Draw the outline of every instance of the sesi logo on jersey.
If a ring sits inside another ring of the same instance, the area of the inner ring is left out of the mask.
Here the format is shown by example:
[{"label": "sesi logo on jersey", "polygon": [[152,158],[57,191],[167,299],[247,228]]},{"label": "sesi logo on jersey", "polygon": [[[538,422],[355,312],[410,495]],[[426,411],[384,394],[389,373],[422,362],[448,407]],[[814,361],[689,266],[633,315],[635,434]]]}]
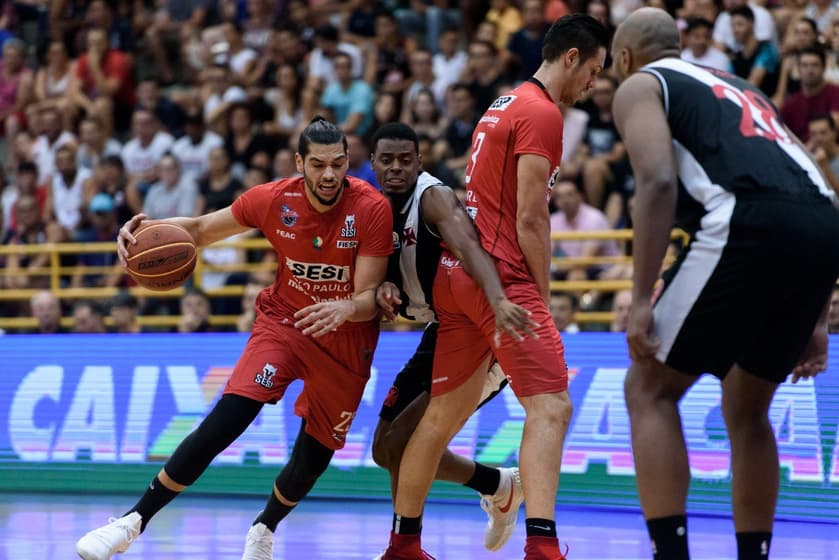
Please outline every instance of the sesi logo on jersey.
[{"label": "sesi logo on jersey", "polygon": [[350,281],[350,267],[330,264],[318,263],[308,263],[292,260],[286,256],[286,265],[294,277],[316,282],[334,281],[346,283]]}]

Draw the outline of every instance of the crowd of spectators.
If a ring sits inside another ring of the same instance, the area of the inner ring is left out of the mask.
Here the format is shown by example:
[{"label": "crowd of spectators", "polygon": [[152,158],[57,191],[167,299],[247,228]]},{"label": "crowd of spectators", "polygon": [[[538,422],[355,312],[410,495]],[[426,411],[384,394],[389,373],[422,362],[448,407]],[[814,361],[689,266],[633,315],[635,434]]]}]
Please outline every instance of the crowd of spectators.
[{"label": "crowd of spectators", "polygon": [[[496,96],[530,76],[541,63],[541,41],[550,23],[565,13],[586,12],[613,29],[632,11],[645,4],[664,8],[676,16],[683,31],[685,59],[740,75],[763,90],[779,108],[789,126],[811,150],[833,186],[839,190],[839,153],[835,120],[839,114],[839,2],[825,0],[626,0],[0,0],[0,162],[0,244],[34,245],[62,241],[115,241],[119,225],[139,211],[155,219],[178,215],[198,215],[229,205],[238,195],[256,184],[297,174],[294,157],[298,132],[314,115],[323,114],[341,126],[350,142],[350,173],[376,183],[368,161],[370,136],[380,124],[399,119],[418,130],[424,167],[454,187],[461,188],[475,123]],[[605,70],[584,102],[562,109],[565,118],[563,162],[551,202],[553,231],[567,232],[629,227],[634,181],[611,111],[617,81]],[[137,301],[123,292],[111,301],[59,301],[42,291],[30,301],[1,304],[3,316],[36,316],[41,333],[60,330],[54,315],[75,316],[76,330],[101,331],[108,313],[117,332],[137,332],[137,313],[181,314],[178,331],[210,330],[209,313],[240,314],[237,329],[248,330],[255,290],[271,281],[271,273],[204,272],[198,284],[206,290],[232,284],[245,286],[245,298],[208,299],[202,290],[191,290],[179,301]],[[614,310],[617,319],[601,330],[621,330],[629,292],[604,293],[583,290],[555,295],[558,328],[572,331],[587,327],[572,322],[575,310]],[[74,272],[61,276],[62,287],[131,287],[112,254],[82,253],[61,262]],[[36,271],[50,264],[45,252],[1,257],[0,289],[48,288],[48,277]],[[631,279],[631,266],[614,261],[599,265],[558,263],[551,272],[557,280]],[[617,257],[630,253],[629,244],[595,240],[554,242],[554,257]],[[204,260],[215,265],[271,260],[271,253],[223,248],[205,249]]]}]

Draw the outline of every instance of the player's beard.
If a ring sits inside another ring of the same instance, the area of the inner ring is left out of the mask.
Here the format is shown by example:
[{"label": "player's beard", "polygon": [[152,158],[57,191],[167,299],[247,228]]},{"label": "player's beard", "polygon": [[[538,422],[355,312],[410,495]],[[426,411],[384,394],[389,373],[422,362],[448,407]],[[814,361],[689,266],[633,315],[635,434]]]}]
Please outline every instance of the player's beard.
[{"label": "player's beard", "polygon": [[326,199],[319,195],[317,191],[317,187],[304,172],[304,180],[306,187],[315,199],[321,204],[325,206],[333,206],[339,199],[344,186],[344,180],[339,181],[334,196],[330,199]]}]

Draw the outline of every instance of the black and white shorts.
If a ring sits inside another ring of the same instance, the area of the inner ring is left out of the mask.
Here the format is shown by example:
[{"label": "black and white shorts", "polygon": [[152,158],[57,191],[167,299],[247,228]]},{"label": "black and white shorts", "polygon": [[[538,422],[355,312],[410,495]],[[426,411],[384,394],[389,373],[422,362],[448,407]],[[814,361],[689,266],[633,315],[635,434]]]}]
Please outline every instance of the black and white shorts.
[{"label": "black and white shorts", "polygon": [[[438,322],[427,324],[415,353],[408,361],[397,375],[386,397],[379,414],[381,419],[391,422],[412,402],[424,392],[430,393],[432,375],[434,352],[436,346]],[[478,408],[482,406],[496,396],[509,382],[497,363],[492,364],[488,372]]]},{"label": "black and white shorts", "polygon": [[710,373],[722,379],[735,363],[758,377],[775,382],[782,382],[800,358],[839,274],[839,212],[823,196],[768,194],[733,197],[702,217],[702,226],[683,255],[665,275],[665,286],[654,307],[654,327],[662,343],[657,358],[674,369],[693,375]]}]

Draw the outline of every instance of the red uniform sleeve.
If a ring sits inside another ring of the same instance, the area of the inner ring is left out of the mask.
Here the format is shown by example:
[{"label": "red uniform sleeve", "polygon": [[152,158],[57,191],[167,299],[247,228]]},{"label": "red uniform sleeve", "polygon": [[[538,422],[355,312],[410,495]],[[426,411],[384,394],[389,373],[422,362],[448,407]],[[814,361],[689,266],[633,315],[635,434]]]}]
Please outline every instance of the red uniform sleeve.
[{"label": "red uniform sleeve", "polygon": [[366,228],[360,238],[358,256],[389,256],[393,251],[393,219],[390,206],[384,197],[379,192],[374,192],[373,196],[368,197],[366,202],[369,208]]},{"label": "red uniform sleeve", "polygon": [[515,133],[514,152],[516,156],[525,154],[540,155],[552,162],[561,160],[562,147],[563,120],[558,108],[551,104],[543,103],[530,103],[524,107],[516,117],[516,121],[514,125]]},{"label": "red uniform sleeve", "polygon": [[270,210],[272,200],[278,188],[279,183],[273,182],[256,186],[246,191],[235,200],[231,206],[231,210],[235,219],[241,225],[253,228],[261,229]]}]

